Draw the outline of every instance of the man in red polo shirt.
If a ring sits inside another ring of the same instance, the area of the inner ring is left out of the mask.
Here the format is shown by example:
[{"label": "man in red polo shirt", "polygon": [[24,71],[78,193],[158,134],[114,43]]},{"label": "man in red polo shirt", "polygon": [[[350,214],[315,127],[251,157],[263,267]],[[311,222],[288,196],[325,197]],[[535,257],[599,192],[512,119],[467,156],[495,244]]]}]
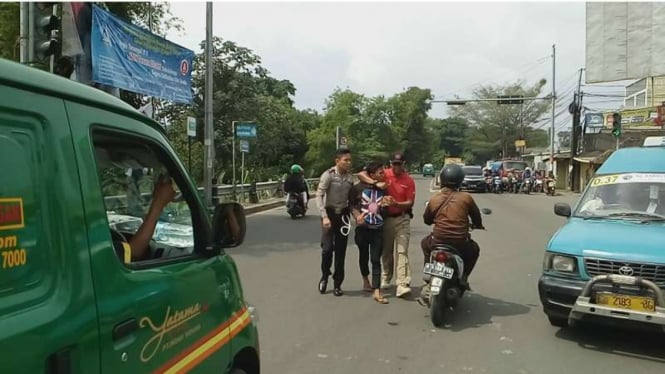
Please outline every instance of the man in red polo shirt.
[{"label": "man in red polo shirt", "polygon": [[[404,156],[400,153],[396,153],[391,160],[391,168],[385,169],[386,190],[389,196],[383,199],[389,203],[384,220],[384,228],[382,260],[382,289],[390,284],[396,269],[396,297],[404,297],[410,294],[411,273],[408,256],[408,251],[410,236],[410,223],[411,217],[410,212],[415,200],[415,183],[413,179],[404,169]],[[375,185],[377,181],[372,180],[364,171],[357,175],[361,181]],[[395,265],[395,252],[397,260]]]}]

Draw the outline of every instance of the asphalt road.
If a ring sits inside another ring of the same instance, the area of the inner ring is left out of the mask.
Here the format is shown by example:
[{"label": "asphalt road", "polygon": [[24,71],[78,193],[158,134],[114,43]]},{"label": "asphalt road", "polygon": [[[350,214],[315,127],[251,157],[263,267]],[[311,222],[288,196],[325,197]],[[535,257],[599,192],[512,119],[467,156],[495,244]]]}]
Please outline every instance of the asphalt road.
[{"label": "asphalt road", "polygon": [[[320,227],[315,208],[310,210],[311,215],[302,220],[291,220],[282,207],[248,217],[248,237],[244,245],[230,251],[239,266],[246,298],[258,308],[262,369],[266,374],[326,373],[539,373],[663,373],[665,360],[664,336],[586,326],[574,330],[551,327],[542,311],[537,292],[537,284],[545,246],[550,237],[565,220],[553,214],[553,202],[573,202],[576,196],[510,195],[474,194],[479,206],[493,209],[493,214],[483,218],[488,231],[472,233],[481,246],[480,260],[470,279],[473,290],[460,301],[449,326],[439,329],[431,325],[427,310],[414,301],[399,299],[389,294],[390,305],[380,305],[363,291],[358,268],[357,248],[350,236],[346,264],[345,296],[339,297],[318,294],[317,285],[320,275]],[[421,238],[429,232],[421,218],[425,200],[430,196],[428,180],[416,176],[417,188],[416,216],[412,223],[410,254],[415,296],[421,283],[421,269],[423,258],[419,245]]]}]

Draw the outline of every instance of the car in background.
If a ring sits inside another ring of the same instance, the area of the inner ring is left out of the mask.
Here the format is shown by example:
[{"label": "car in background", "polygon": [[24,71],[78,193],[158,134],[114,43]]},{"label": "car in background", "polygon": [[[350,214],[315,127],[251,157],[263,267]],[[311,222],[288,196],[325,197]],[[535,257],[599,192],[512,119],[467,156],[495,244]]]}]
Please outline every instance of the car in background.
[{"label": "car in background", "polygon": [[461,188],[464,190],[469,190],[473,191],[486,192],[487,187],[486,186],[485,179],[483,175],[482,167],[478,165],[468,165],[461,167],[464,171],[465,175]]},{"label": "car in background", "polygon": [[435,175],[434,167],[433,164],[429,163],[425,164],[424,164],[422,171],[422,174],[425,178],[425,176],[429,176],[434,177]]}]

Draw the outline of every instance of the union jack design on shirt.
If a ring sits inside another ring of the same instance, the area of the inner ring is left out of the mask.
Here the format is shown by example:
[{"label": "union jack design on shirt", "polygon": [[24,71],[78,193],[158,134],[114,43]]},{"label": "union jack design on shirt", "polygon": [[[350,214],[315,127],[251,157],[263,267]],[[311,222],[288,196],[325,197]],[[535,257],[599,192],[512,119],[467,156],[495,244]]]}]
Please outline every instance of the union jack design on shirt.
[{"label": "union jack design on shirt", "polygon": [[363,189],[361,196],[361,213],[366,213],[365,220],[364,218],[366,224],[372,226],[381,226],[384,222],[383,216],[381,214],[381,204],[382,200],[385,195],[384,191],[373,189]]}]

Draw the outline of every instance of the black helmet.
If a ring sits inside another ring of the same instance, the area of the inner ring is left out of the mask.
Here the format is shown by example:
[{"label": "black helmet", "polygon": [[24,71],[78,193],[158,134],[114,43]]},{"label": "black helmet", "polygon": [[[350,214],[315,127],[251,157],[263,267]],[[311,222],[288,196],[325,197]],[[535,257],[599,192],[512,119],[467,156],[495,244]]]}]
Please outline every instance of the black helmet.
[{"label": "black helmet", "polygon": [[463,170],[461,166],[456,164],[448,164],[443,167],[440,174],[440,182],[442,187],[447,186],[445,187],[458,188],[464,179],[465,175]]}]

